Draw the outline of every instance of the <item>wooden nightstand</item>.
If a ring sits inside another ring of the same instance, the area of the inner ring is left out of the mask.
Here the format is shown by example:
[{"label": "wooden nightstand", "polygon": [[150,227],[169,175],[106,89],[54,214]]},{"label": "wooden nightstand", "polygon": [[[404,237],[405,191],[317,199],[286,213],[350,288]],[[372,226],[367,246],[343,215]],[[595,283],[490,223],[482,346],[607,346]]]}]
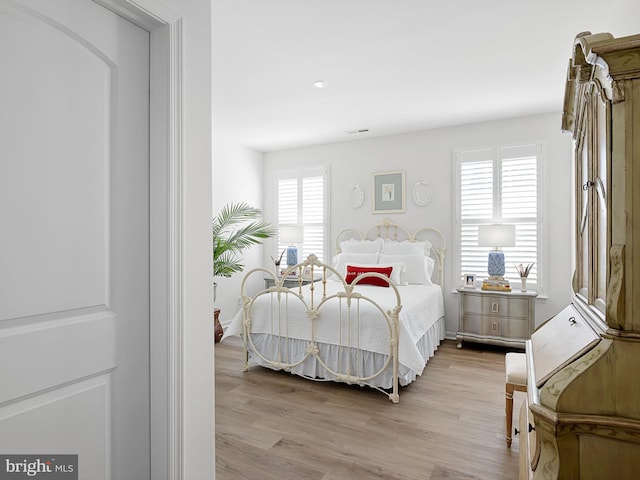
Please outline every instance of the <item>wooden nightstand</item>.
[{"label": "wooden nightstand", "polygon": [[[298,278],[286,278],[283,283],[283,286],[289,288],[295,288],[299,286],[299,282]],[[265,285],[265,289],[275,285],[275,280],[271,277],[265,277],[264,279]],[[306,285],[312,282],[308,279],[302,279],[302,285]],[[320,279],[314,279],[315,282]]]},{"label": "wooden nightstand", "polygon": [[459,300],[459,314],[458,331],[456,337],[458,348],[462,347],[462,341],[469,341],[515,347],[524,349],[525,341],[529,339],[535,327],[535,300],[538,294],[533,291],[522,292],[516,289],[511,292],[499,292],[465,288],[458,288]]}]

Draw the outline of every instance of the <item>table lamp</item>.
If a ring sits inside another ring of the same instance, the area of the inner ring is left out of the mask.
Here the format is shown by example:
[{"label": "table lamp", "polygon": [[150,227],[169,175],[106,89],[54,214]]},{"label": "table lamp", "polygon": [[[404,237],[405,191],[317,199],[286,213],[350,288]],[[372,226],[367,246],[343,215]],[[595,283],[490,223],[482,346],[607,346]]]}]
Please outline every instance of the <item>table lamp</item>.
[{"label": "table lamp", "polygon": [[488,259],[488,273],[490,277],[503,277],[505,273],[505,267],[504,254],[499,247],[508,247],[515,246],[515,225],[503,224],[493,224],[491,225],[479,225],[478,232],[478,245],[482,247],[493,247],[494,249],[489,252]]},{"label": "table lamp", "polygon": [[284,226],[280,228],[280,241],[283,243],[288,244],[287,251],[287,266],[290,267],[298,263],[298,252],[296,244],[298,243],[302,243],[304,239],[304,230],[303,226],[299,226]]}]

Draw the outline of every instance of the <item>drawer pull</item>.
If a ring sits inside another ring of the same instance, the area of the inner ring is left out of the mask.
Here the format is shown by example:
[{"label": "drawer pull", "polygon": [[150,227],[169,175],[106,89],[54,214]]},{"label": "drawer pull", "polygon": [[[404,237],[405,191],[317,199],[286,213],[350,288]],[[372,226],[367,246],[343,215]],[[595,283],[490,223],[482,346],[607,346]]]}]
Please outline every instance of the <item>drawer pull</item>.
[{"label": "drawer pull", "polygon": [[491,305],[491,309],[492,313],[498,313],[499,311],[499,304],[497,302],[493,302]]},{"label": "drawer pull", "polygon": [[[530,433],[535,430],[535,427],[530,423],[528,423],[528,432]],[[520,432],[517,427],[516,429],[515,427],[514,431],[516,436],[520,433]]]},{"label": "drawer pull", "polygon": [[575,325],[577,323],[575,317],[571,316],[568,320],[571,325]]}]

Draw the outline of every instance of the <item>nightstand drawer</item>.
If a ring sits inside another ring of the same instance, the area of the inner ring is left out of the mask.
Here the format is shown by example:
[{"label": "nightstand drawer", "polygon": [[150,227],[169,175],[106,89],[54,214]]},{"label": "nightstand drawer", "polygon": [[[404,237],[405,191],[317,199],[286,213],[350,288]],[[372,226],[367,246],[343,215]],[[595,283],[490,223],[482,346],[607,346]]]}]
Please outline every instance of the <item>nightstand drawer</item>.
[{"label": "nightstand drawer", "polygon": [[489,315],[479,315],[465,312],[462,319],[461,331],[469,334],[473,334],[485,336],[496,336],[507,337],[513,339],[525,339],[529,338],[529,322],[527,318],[512,318]]},{"label": "nightstand drawer", "polygon": [[519,318],[526,319],[529,315],[529,301],[525,298],[511,298],[502,296],[486,294],[480,295],[465,295],[463,301],[463,308],[465,313],[484,315],[501,316],[513,318]]}]

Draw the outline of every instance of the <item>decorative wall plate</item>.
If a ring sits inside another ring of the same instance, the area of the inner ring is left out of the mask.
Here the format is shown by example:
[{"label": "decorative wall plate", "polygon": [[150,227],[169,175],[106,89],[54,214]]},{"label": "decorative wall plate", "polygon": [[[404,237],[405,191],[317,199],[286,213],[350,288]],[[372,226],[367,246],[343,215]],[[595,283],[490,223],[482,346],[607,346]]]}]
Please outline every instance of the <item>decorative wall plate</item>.
[{"label": "decorative wall plate", "polygon": [[432,187],[430,182],[425,180],[416,182],[413,188],[413,198],[415,203],[419,206],[425,206],[429,204],[432,198]]},{"label": "decorative wall plate", "polygon": [[353,184],[351,191],[351,204],[352,208],[358,208],[363,205],[364,201],[364,191],[363,187],[357,184]]}]

